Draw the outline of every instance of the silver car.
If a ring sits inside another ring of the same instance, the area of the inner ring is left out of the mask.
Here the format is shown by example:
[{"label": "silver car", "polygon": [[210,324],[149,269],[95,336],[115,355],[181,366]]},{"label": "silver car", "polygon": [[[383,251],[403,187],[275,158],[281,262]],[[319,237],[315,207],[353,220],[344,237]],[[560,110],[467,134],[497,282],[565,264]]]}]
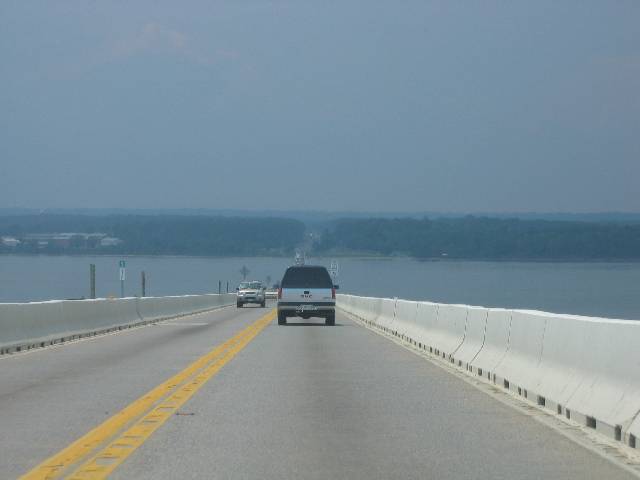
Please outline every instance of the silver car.
[{"label": "silver car", "polygon": [[265,287],[260,281],[242,281],[236,289],[237,293],[237,307],[240,308],[245,304],[250,303],[258,304],[262,307],[265,307],[266,303]]}]

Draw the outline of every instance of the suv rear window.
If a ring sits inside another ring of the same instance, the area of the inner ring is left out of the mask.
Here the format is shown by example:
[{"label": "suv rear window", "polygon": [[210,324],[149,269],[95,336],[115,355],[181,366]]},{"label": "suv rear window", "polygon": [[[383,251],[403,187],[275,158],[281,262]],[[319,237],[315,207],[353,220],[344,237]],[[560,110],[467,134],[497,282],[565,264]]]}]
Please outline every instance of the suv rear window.
[{"label": "suv rear window", "polygon": [[332,280],[326,268],[321,266],[307,266],[303,267],[289,267],[285,273],[281,283],[281,288],[332,288],[333,284]]}]

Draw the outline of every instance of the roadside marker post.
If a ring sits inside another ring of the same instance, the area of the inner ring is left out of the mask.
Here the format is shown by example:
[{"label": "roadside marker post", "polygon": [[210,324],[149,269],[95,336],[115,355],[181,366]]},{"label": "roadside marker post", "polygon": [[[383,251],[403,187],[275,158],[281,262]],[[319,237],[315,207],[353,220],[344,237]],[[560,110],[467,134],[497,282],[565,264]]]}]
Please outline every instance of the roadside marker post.
[{"label": "roadside marker post", "polygon": [[120,260],[119,263],[119,275],[120,281],[121,293],[120,297],[124,299],[124,283],[126,279],[126,264],[125,260]]},{"label": "roadside marker post", "polygon": [[94,299],[96,298],[96,269],[95,264],[90,264],[90,291],[89,298]]}]

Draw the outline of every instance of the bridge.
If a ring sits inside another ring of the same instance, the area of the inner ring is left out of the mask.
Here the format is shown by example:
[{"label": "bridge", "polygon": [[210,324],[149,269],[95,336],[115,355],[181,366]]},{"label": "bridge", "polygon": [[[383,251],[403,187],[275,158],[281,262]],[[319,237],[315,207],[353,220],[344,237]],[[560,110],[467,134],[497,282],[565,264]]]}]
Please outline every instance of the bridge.
[{"label": "bridge", "polygon": [[143,479],[207,478],[432,478],[617,479],[640,478],[640,454],[636,441],[640,431],[640,323],[523,311],[339,295],[335,328],[310,320],[278,327],[273,306],[235,309],[233,294],[174,297],[59,301],[24,304],[0,304],[0,478]]}]

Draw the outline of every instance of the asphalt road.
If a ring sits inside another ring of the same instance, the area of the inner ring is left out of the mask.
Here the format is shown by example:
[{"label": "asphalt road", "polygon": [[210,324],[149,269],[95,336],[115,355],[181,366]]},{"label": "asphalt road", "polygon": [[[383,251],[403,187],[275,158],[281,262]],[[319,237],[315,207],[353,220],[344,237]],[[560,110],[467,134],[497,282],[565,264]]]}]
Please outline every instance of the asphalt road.
[{"label": "asphalt road", "polygon": [[[391,478],[555,479],[630,478],[627,473],[562,436],[494,399],[392,342],[338,315],[336,327],[325,327],[318,320],[279,328],[273,321],[232,358],[183,405],[113,472],[112,479],[230,478],[312,478],[386,479]],[[0,359],[0,478],[16,478],[28,471],[181,370],[264,315],[268,308],[225,309],[62,346]]]}]

